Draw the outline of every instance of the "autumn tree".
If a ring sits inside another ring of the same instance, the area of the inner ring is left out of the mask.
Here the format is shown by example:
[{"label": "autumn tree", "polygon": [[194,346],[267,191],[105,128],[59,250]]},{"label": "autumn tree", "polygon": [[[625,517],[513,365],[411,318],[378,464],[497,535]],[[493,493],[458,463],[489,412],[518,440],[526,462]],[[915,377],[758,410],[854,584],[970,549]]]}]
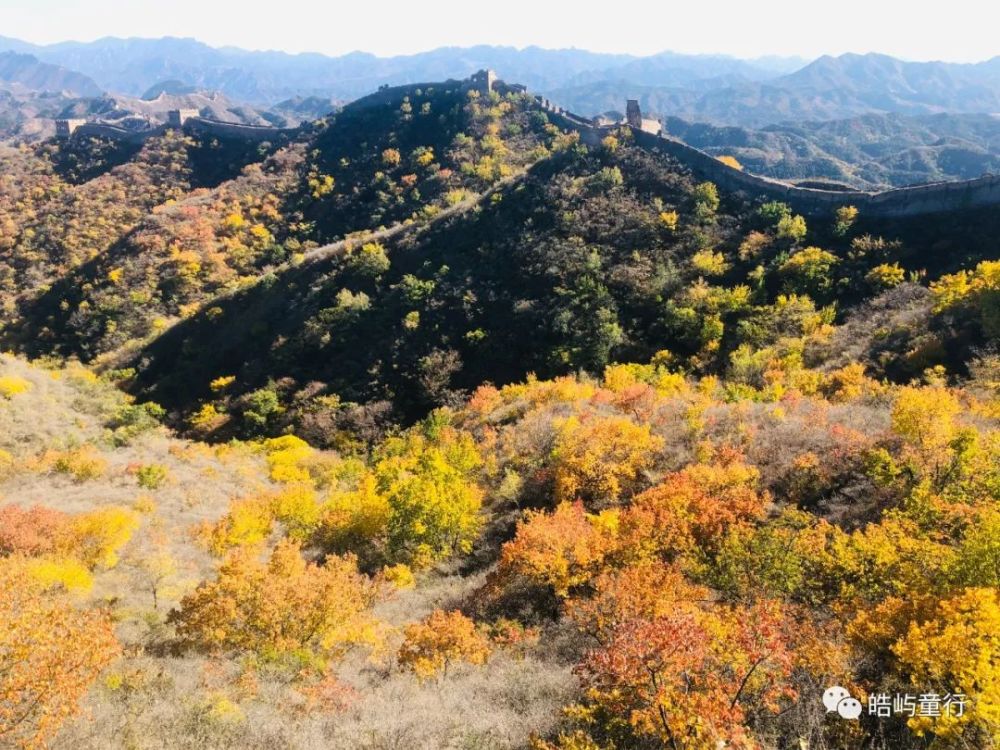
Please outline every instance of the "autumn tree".
[{"label": "autumn tree", "polygon": [[375,559],[385,556],[385,548],[390,512],[389,500],[379,490],[377,477],[371,472],[364,472],[354,488],[346,490],[335,489],[323,505],[315,537],[324,549],[339,553],[354,551],[364,560]]},{"label": "autumn tree", "polygon": [[779,239],[783,239],[793,243],[798,243],[805,239],[808,231],[805,219],[799,215],[793,215],[789,213],[788,215],[783,215],[778,219],[776,227],[776,234]]},{"label": "autumn tree", "polygon": [[635,744],[635,738],[653,738],[667,747],[713,750],[718,747],[752,748],[757,746],[746,725],[747,719],[759,712],[774,714],[781,710],[783,702],[795,696],[789,680],[796,661],[787,633],[787,624],[781,606],[772,601],[762,601],[751,608],[715,611],[677,606],[658,616],[627,619],[612,630],[607,640],[588,654],[577,669],[585,690],[585,702],[575,713],[611,731],[609,738],[626,746]]},{"label": "autumn tree", "polygon": [[473,621],[458,611],[447,612],[437,609],[421,622],[408,625],[404,631],[404,640],[399,650],[397,658],[401,666],[411,670],[422,679],[428,679],[440,673],[445,674],[452,664],[459,662],[479,665],[485,663],[491,651],[488,639],[477,628]]},{"label": "autumn tree", "polygon": [[71,531],[71,520],[67,513],[36,505],[28,508],[13,504],[0,508],[0,555],[8,555],[18,553],[30,556],[37,556],[55,552],[68,541]]},{"label": "autumn tree", "polygon": [[567,603],[567,609],[573,621],[581,631],[592,637],[596,643],[606,643],[620,626],[638,620],[652,620],[681,612],[696,613],[702,604],[711,600],[711,594],[707,588],[691,583],[678,567],[653,560],[642,560],[619,568],[608,568],[593,580],[591,596],[572,597]]},{"label": "autumn tree", "polygon": [[915,472],[937,480],[941,479],[954,454],[952,442],[955,438],[958,427],[955,420],[961,411],[961,404],[952,392],[941,386],[921,387],[909,386],[901,389],[896,398],[891,414],[893,431],[906,441],[914,461],[913,468]]},{"label": "autumn tree", "polygon": [[756,488],[759,472],[733,456],[729,461],[709,465],[694,464],[668,476],[658,485],[638,495],[622,514],[620,525],[623,549],[634,557],[660,557],[672,559],[695,548],[710,549],[715,547],[729,527],[762,517],[770,499],[766,493],[759,493]]},{"label": "autumn tree", "polygon": [[789,510],[773,521],[759,525],[737,524],[729,528],[714,553],[704,555],[701,570],[704,580],[728,598],[753,601],[756,597],[807,596],[810,569],[807,547],[812,536],[802,532],[810,527],[812,516],[805,512]]},{"label": "autumn tree", "polygon": [[964,694],[968,702],[961,714],[952,707],[945,707],[938,716],[916,716],[909,720],[910,727],[919,735],[933,734],[969,747],[985,747],[1000,741],[1000,665],[996,659],[1000,649],[1000,595],[995,588],[968,588],[954,596],[940,601],[932,616],[921,624],[911,623],[904,637],[892,647],[902,670],[912,684],[926,691],[936,691],[942,697],[951,694]]},{"label": "autumn tree", "polygon": [[550,586],[558,597],[566,597],[572,588],[588,582],[599,572],[607,556],[615,550],[617,541],[618,512],[611,509],[598,514],[588,514],[581,503],[562,502],[550,513],[542,511],[528,511],[518,525],[514,539],[503,546],[499,568],[502,575],[519,575],[536,584]]},{"label": "autumn tree", "polygon": [[603,417],[587,415],[581,417],[569,417],[558,426],[558,432],[551,458],[555,481],[555,493],[558,500],[573,500],[579,498],[591,504],[613,502],[635,489],[643,471],[652,466],[655,451],[663,445],[663,439],[652,434],[648,425],[636,424],[625,417],[613,416]]},{"label": "autumn tree", "polygon": [[70,552],[91,567],[112,568],[117,564],[122,547],[129,542],[139,525],[139,518],[135,512],[127,508],[113,506],[102,508],[75,516],[72,523],[72,538],[70,542]]},{"label": "autumn tree", "polygon": [[962,313],[971,313],[983,336],[990,340],[1000,337],[1000,261],[981,261],[971,272],[963,270],[943,277],[930,285],[934,301],[934,311],[939,314],[946,313],[959,318]]},{"label": "autumn tree", "polygon": [[110,617],[104,612],[79,610],[63,596],[44,589],[30,573],[20,557],[0,560],[0,658],[0,746],[20,748],[41,748],[67,719],[78,711],[80,701],[102,669],[114,660],[119,652]]},{"label": "autumn tree", "polygon": [[374,468],[379,493],[385,497],[388,507],[386,522],[386,543],[389,556],[424,564],[456,552],[468,552],[479,530],[482,491],[473,477],[482,461],[470,436],[447,426],[431,435],[413,430],[405,436],[387,441]]},{"label": "autumn tree", "polygon": [[856,221],[859,214],[857,207],[849,205],[838,207],[835,213],[835,219],[833,231],[836,236],[844,236],[849,231]]},{"label": "autumn tree", "polygon": [[871,268],[865,275],[865,280],[874,292],[880,292],[897,286],[905,280],[906,276],[905,270],[896,263],[882,263]]},{"label": "autumn tree", "polygon": [[972,516],[955,549],[955,554],[948,571],[949,580],[961,586],[992,587],[1000,587],[1000,510],[989,506]]},{"label": "autumn tree", "polygon": [[832,253],[817,247],[807,247],[792,254],[779,270],[785,281],[785,288],[790,293],[807,294],[820,303],[826,300],[833,286],[832,270],[839,262],[839,258]]},{"label": "autumn tree", "polygon": [[389,270],[391,263],[383,245],[377,242],[364,243],[361,248],[352,250],[348,253],[346,263],[347,267],[362,278],[376,279]]},{"label": "autumn tree", "polygon": [[297,543],[282,541],[266,563],[258,561],[252,553],[242,550],[233,553],[223,564],[216,579],[202,583],[195,591],[183,598],[178,609],[170,615],[183,642],[199,648],[254,653],[267,659],[296,654],[311,654],[321,658],[337,654],[345,645],[365,639],[371,622],[368,610],[378,597],[377,587],[366,577],[358,572],[354,558],[331,556],[321,565],[304,561]]},{"label": "autumn tree", "polygon": [[162,598],[172,592],[173,587],[177,584],[180,567],[171,551],[167,535],[161,530],[150,531],[148,540],[139,553],[135,555],[133,562],[137,571],[140,585],[148,591],[151,596],[154,610],[158,610]]},{"label": "autumn tree", "polygon": [[734,169],[741,171],[743,170],[743,166],[736,157],[729,155],[722,155],[717,157],[718,161]]},{"label": "autumn tree", "polygon": [[692,197],[694,204],[694,212],[699,221],[707,222],[713,221],[720,204],[720,200],[717,186],[711,182],[706,181],[697,184],[692,193]]}]

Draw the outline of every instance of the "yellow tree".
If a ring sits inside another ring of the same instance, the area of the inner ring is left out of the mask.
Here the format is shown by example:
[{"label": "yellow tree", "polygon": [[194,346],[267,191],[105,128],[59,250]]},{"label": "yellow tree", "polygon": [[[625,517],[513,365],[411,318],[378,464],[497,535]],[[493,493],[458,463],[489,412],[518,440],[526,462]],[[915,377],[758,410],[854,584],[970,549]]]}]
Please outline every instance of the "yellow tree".
[{"label": "yellow tree", "polygon": [[663,445],[663,439],[652,434],[648,424],[636,424],[627,418],[618,416],[585,418],[570,417],[561,423],[551,456],[555,480],[555,491],[558,501],[569,501],[579,499],[593,503],[615,501],[636,487],[642,472],[652,466],[654,455]]},{"label": "yellow tree", "polygon": [[413,430],[404,437],[388,440],[374,469],[378,492],[385,498],[388,508],[386,523],[387,544],[390,557],[410,560],[421,566],[452,553],[469,551],[482,523],[479,514],[483,492],[472,477],[482,462],[472,437],[446,426],[432,438]]},{"label": "yellow tree", "polygon": [[916,467],[927,467],[926,476],[938,480],[953,455],[951,444],[957,433],[956,419],[961,411],[961,404],[951,391],[941,386],[918,387],[910,386],[901,389],[893,406],[891,417],[893,431],[907,442]]},{"label": "yellow tree", "polygon": [[909,721],[909,726],[921,736],[929,732],[952,740],[959,739],[962,747],[988,747],[1000,742],[1000,611],[1000,592],[995,588],[969,588],[955,596],[940,602],[932,616],[921,624],[911,623],[907,633],[891,648],[899,660],[902,671],[909,676],[911,683],[927,691],[936,691],[941,696],[963,694],[968,702],[961,710],[950,704],[937,716],[918,716]]},{"label": "yellow tree", "polygon": [[398,658],[400,665],[411,670],[423,680],[448,671],[448,667],[455,662],[464,662],[472,664],[483,664],[490,656],[489,640],[478,631],[473,621],[458,611],[435,610],[425,620],[406,626],[404,641],[398,653]]},{"label": "yellow tree", "polygon": [[0,704],[0,747],[41,748],[66,719],[78,712],[79,702],[101,670],[117,657],[119,649],[108,613],[77,610],[64,596],[45,590],[29,572],[22,558],[14,557],[0,561]]},{"label": "yellow tree", "polygon": [[730,167],[741,171],[743,170],[743,166],[734,156],[728,155],[722,155],[717,157],[718,161]]},{"label": "yellow tree", "polygon": [[371,631],[372,622],[368,610],[377,599],[378,589],[372,581],[358,572],[354,557],[329,556],[323,565],[305,562],[297,543],[284,541],[277,546],[268,562],[259,562],[253,553],[243,549],[237,550],[223,564],[216,580],[202,583],[195,591],[183,598],[179,609],[171,613],[170,620],[177,624],[178,634],[190,645],[210,650],[230,650],[251,652],[266,658],[275,658],[295,653],[312,654],[321,658],[336,653],[346,644],[364,640]]}]

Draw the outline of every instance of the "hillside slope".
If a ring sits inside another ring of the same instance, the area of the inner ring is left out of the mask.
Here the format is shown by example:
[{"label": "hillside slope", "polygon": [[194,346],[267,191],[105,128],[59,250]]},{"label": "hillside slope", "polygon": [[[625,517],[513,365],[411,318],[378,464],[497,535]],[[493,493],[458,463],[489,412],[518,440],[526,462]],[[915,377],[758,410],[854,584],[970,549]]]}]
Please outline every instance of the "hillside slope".
[{"label": "hillside slope", "polygon": [[[665,349],[683,367],[702,374],[730,372],[735,357],[844,319],[854,307],[906,280],[927,282],[996,256],[997,212],[986,210],[888,221],[847,213],[806,222],[787,207],[747,195],[726,195],[667,156],[636,147],[625,130],[590,150],[552,125],[530,97],[520,94],[479,96],[454,85],[392,89],[360,100],[215,187],[191,190],[214,153],[184,139],[149,145],[134,159],[69,191],[82,218],[106,228],[104,202],[129,174],[144,175],[151,156],[166,147],[175,187],[170,195],[132,191],[138,202],[113,233],[94,230],[103,244],[80,253],[79,234],[39,233],[66,204],[66,196],[39,203],[35,220],[10,234],[7,342],[35,354],[75,355],[118,371],[130,388],[169,407],[176,424],[207,429],[218,436],[282,431],[339,402],[389,421],[418,419],[436,406],[454,402],[485,379],[504,384],[533,372],[546,377],[579,370],[598,371],[613,360],[644,360]],[[904,380],[938,364],[961,374],[971,347],[985,343],[975,326],[945,342],[944,326],[936,349],[929,340],[907,353],[905,335],[873,365],[881,374]],[[41,152],[34,167],[44,182],[48,156]],[[271,405],[263,422],[255,416],[263,401]],[[221,379],[229,383],[222,394],[210,385]]]},{"label": "hillside slope", "polygon": [[[0,150],[1,344],[0,400],[0,743],[57,750],[347,748],[546,750],[844,747],[951,750],[996,746],[996,636],[1000,629],[1000,264],[996,208],[883,219],[843,206],[805,220],[784,203],[722,190],[623,127],[586,146],[529,96],[450,83],[382,90],[287,139],[264,144],[166,133],[131,149],[94,138]],[[869,716],[845,722],[819,699],[832,684],[861,697],[926,688],[952,694],[940,716]]]}]

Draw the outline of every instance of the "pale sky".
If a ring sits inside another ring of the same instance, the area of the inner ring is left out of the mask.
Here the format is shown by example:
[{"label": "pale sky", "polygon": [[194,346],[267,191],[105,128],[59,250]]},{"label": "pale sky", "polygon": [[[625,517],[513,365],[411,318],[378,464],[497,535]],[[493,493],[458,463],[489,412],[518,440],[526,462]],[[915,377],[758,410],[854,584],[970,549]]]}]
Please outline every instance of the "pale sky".
[{"label": "pale sky", "polygon": [[70,39],[88,41],[104,36],[191,36],[214,46],[230,45],[251,49],[277,49],[292,52],[314,51],[334,55],[360,50],[386,55],[411,53],[447,45],[499,44],[520,47],[535,45],[550,48],[575,47],[596,51],[650,54],[666,50],[687,53],[723,53],[739,57],[794,55],[811,58],[824,54],[877,51],[911,60],[979,61],[1000,55],[1000,4],[992,0],[957,0],[921,7],[921,2],[893,0],[698,0],[616,3],[582,0],[578,3],[531,0],[464,1],[448,0],[361,0],[316,2],[308,0],[131,0],[0,0],[0,34],[42,44]]}]

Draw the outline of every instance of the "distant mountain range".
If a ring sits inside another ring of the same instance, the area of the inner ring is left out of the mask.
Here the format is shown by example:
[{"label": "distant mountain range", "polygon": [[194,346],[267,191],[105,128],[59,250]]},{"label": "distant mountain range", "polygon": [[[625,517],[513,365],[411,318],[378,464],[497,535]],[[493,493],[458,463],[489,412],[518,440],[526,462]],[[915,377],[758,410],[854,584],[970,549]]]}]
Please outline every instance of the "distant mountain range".
[{"label": "distant mountain range", "polygon": [[214,48],[190,38],[132,39],[105,38],[89,43],[67,42],[49,45],[36,45],[0,36],[0,48],[34,55],[40,60],[84,72],[108,90],[139,96],[159,82],[170,80],[201,89],[217,89],[232,97],[265,105],[296,96],[321,96],[350,101],[383,85],[462,78],[480,68],[494,68],[509,80],[519,82],[539,91],[595,83],[618,77],[640,84],[677,86],[703,90],[742,81],[762,81],[798,69],[806,62],[802,59],[770,57],[747,61],[721,55],[682,55],[669,52],[649,57],[596,53],[575,49],[551,50],[534,47],[522,49],[492,46],[446,47],[417,54],[381,58],[361,51],[336,57],[315,54],[292,54],[270,51],[247,51],[234,48]]},{"label": "distant mountain range", "polygon": [[893,113],[864,115],[855,118],[771,125],[757,130],[734,126],[716,126],[670,117],[664,119],[665,130],[671,135],[717,156],[732,155],[751,173],[786,180],[815,180],[832,181],[867,189],[934,181],[976,178],[985,172],[1000,173],[1000,116],[984,114],[947,114],[912,116]]},{"label": "distant mountain range", "polygon": [[212,47],[189,38],[117,39],[37,45],[0,36],[0,136],[35,139],[51,135],[53,117],[147,118],[162,122],[169,107],[195,108],[207,117],[243,123],[288,126],[319,117],[384,85],[462,78],[486,66],[584,116],[623,111],[626,98],[638,98],[645,113],[662,117],[670,133],[711,153],[735,155],[751,172],[786,179],[821,179],[868,187],[970,177],[1000,169],[1000,165],[1000,57],[980,63],[907,62],[880,54],[824,56],[810,62],[795,58],[740,59],[716,55],[686,55],[667,52],[645,57],[570,49],[557,50],[487,46],[441,48],[418,54],[383,58],[358,52],[337,57]]},{"label": "distant mountain range", "polygon": [[217,91],[206,91],[179,81],[163,81],[150,87],[141,97],[107,92],[89,77],[59,65],[43,62],[27,52],[0,52],[0,142],[8,138],[34,142],[54,135],[54,120],[58,118],[94,118],[109,123],[123,125],[128,121],[164,123],[170,109],[193,109],[211,119],[255,125],[295,126],[304,120],[313,120],[331,111],[336,105],[331,100],[317,97],[289,99],[266,109],[259,109]]},{"label": "distant mountain range", "polygon": [[441,48],[413,55],[381,57],[359,52],[338,56],[217,48],[186,38],[136,39],[107,38],[85,43],[74,41],[42,46],[0,36],[0,49],[19,53],[0,66],[0,80],[7,76],[92,94],[99,89],[138,97],[150,95],[152,87],[165,86],[168,94],[218,90],[230,98],[265,107],[294,98],[351,101],[384,85],[462,78],[481,68],[493,68],[509,81],[522,83],[580,114],[591,115],[623,107],[625,98],[638,98],[647,112],[718,124],[760,127],[779,122],[848,118],[871,113],[1000,113],[1000,56],[979,64],[907,62],[880,54],[825,56],[810,62],[796,58],[765,58],[746,60],[717,55],[686,55],[667,52],[647,57],[577,50],[485,46]]},{"label": "distant mountain range", "polygon": [[102,92],[101,87],[86,75],[68,69],[58,65],[42,62],[33,55],[12,51],[0,52],[0,87],[9,90],[18,85],[25,90],[56,93],[66,93],[77,96],[99,96]]},{"label": "distant mountain range", "polygon": [[605,80],[571,85],[550,91],[550,98],[583,115],[621,108],[625,94],[638,99],[646,112],[720,124],[758,127],[779,122],[847,118],[870,113],[897,113],[915,115],[942,113],[1000,113],[1000,56],[976,65],[935,62],[905,62],[888,56],[847,54],[837,57],[824,56],[791,73],[760,80],[731,81],[702,79],[697,86],[682,87],[666,83],[653,84],[619,76]]}]

